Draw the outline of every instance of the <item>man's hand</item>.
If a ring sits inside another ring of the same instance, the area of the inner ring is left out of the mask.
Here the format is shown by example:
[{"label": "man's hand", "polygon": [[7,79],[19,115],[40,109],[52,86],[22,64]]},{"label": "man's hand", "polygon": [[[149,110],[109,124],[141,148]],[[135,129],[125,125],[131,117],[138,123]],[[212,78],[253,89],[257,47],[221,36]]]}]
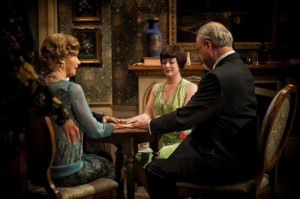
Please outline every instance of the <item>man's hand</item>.
[{"label": "man's hand", "polygon": [[144,121],[147,121],[151,119],[151,118],[148,114],[144,113],[130,118],[125,119],[121,119],[122,122],[125,123],[129,124],[132,123],[136,123]]},{"label": "man's hand", "polygon": [[142,120],[137,121],[134,123],[132,123],[132,127],[134,128],[147,129],[149,128],[148,125],[151,119],[146,120],[148,119],[144,119]]},{"label": "man's hand", "polygon": [[72,119],[69,119],[60,127],[64,130],[66,138],[69,143],[75,144],[80,137],[80,134],[79,129],[76,125]]}]

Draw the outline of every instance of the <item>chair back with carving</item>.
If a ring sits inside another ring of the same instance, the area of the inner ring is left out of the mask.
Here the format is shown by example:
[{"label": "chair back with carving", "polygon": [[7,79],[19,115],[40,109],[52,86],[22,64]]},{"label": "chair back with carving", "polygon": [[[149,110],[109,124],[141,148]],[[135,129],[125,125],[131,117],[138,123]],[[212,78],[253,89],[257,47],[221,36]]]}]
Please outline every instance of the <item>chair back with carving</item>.
[{"label": "chair back with carving", "polygon": [[81,198],[106,199],[113,199],[117,198],[117,189],[118,185],[116,181],[106,178],[100,178],[88,183],[71,187],[57,187],[53,182],[50,173],[50,168],[55,158],[56,148],[55,133],[53,128],[51,119],[48,117],[38,116],[35,110],[30,110],[29,128],[28,145],[28,178],[29,182],[28,187],[28,198],[40,198],[63,199]]},{"label": "chair back with carving", "polygon": [[147,104],[148,100],[149,100],[152,88],[153,87],[155,83],[154,83],[149,87],[147,87],[149,88],[145,91],[143,101],[143,111],[145,111]]},{"label": "chair back with carving", "polygon": [[272,192],[276,189],[277,181],[277,166],[282,153],[287,141],[290,132],[293,125],[297,104],[297,96],[296,85],[288,84],[278,92],[271,102],[268,108],[261,126],[259,137],[260,162],[261,162],[259,169],[260,173],[256,179],[258,182],[254,183],[255,193],[259,194],[263,192],[260,186],[262,183],[263,177],[267,175],[269,179],[269,191]]},{"label": "chair back with carving", "polygon": [[36,111],[30,108],[29,114],[30,118],[29,123],[28,150],[28,179],[30,180],[30,184],[38,185],[44,187],[46,191],[51,198],[63,198],[59,192],[56,187],[53,183],[50,174],[50,167],[54,160],[56,151],[55,140],[55,136],[51,121],[49,117],[42,117],[37,115]]},{"label": "chair back with carving", "polygon": [[185,79],[189,80],[191,82],[196,83],[194,84],[198,85],[201,79],[201,77],[199,76],[193,75],[195,76],[190,76]]},{"label": "chair back with carving", "polygon": [[178,182],[177,185],[178,186],[181,198],[195,197],[208,198],[217,198],[226,196],[230,196],[230,198],[268,198],[275,195],[277,180],[277,166],[283,150],[286,144],[287,139],[293,125],[297,104],[297,90],[295,85],[288,84],[278,92],[272,100],[267,110],[262,122],[259,133],[259,164],[257,169],[257,173],[254,179],[251,179],[245,182],[241,182],[236,184],[221,186],[202,184],[198,184],[187,182]]}]

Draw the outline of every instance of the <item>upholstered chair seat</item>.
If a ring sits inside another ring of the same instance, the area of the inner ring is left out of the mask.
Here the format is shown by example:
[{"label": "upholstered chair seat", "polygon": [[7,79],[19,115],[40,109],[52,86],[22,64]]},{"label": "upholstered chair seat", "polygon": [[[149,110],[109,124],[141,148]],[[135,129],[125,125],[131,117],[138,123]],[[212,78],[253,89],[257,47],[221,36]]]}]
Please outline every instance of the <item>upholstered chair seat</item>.
[{"label": "upholstered chair seat", "polygon": [[[105,178],[100,178],[98,179],[93,181],[85,184],[72,187],[57,187],[63,199],[67,199],[82,198],[95,195],[98,193],[100,193],[108,191],[115,187],[115,190],[118,186],[117,182],[111,179]],[[28,188],[33,195],[39,196],[47,198],[47,192],[45,188],[41,186],[36,186],[29,182]],[[111,198],[110,194],[112,194],[113,193],[108,193],[106,197]]]}]

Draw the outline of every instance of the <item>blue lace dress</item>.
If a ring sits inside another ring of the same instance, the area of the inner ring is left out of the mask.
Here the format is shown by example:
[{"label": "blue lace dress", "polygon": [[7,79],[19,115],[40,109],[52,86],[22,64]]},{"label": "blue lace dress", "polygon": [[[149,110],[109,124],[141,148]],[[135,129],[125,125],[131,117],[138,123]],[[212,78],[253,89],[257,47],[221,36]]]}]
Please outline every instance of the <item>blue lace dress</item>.
[{"label": "blue lace dress", "polygon": [[83,184],[91,181],[97,178],[104,177],[115,179],[114,168],[112,162],[105,158],[95,154],[83,154],[83,134],[86,133],[90,138],[97,139],[109,136],[112,134],[112,125],[108,123],[100,123],[94,118],[86,100],[82,87],[77,83],[62,80],[62,81],[51,83],[48,84],[52,93],[57,96],[65,105],[70,113],[72,118],[80,129],[81,137],[76,144],[71,144],[67,142],[64,131],[55,123],[53,123],[56,136],[57,149],[54,163],[51,169],[51,175],[56,185],[61,186],[73,186]]}]

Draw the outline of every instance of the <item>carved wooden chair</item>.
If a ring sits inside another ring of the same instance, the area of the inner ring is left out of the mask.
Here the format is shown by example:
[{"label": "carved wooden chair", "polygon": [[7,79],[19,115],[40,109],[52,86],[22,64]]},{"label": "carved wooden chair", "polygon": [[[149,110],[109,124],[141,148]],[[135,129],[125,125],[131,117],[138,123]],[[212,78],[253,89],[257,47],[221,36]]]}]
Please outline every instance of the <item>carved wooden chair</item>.
[{"label": "carved wooden chair", "polygon": [[278,92],[271,102],[263,119],[259,134],[259,165],[256,176],[252,179],[245,182],[223,186],[210,185],[206,184],[198,184],[187,182],[178,182],[177,185],[179,189],[180,197],[185,199],[190,197],[193,198],[199,198],[203,199],[210,198],[222,198],[226,197],[233,198],[253,198],[258,199],[275,197],[276,186],[277,182],[277,165],[286,143],[287,138],[289,134],[293,124],[297,103],[297,95],[296,86],[288,84]]},{"label": "carved wooden chair", "polygon": [[113,199],[117,198],[117,189],[118,185],[116,181],[106,178],[100,178],[88,183],[82,185],[71,187],[57,187],[53,182],[50,175],[50,168],[54,160],[56,151],[55,134],[51,121],[49,117],[40,117],[32,110],[30,113],[30,129],[28,139],[28,178],[29,182],[28,187],[28,198],[37,198],[66,199],[84,198],[87,199]]},{"label": "carved wooden chair", "polygon": [[198,85],[201,79],[201,77],[196,75],[192,75],[194,76],[190,76],[186,78],[188,80]]}]

